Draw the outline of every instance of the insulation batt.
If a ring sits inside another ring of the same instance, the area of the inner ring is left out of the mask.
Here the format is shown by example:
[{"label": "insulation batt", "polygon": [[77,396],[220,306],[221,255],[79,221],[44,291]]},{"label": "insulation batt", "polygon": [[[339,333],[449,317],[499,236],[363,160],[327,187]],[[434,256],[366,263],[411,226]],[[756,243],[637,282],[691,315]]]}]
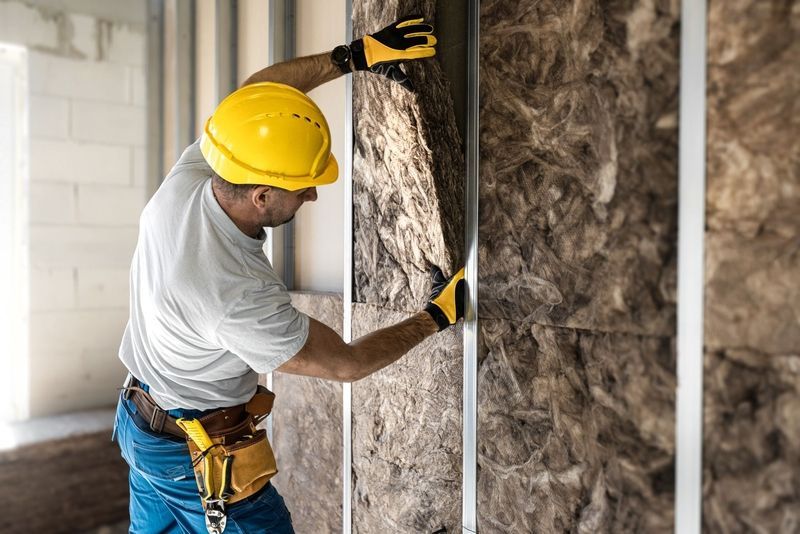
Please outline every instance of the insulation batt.
[{"label": "insulation batt", "polygon": [[800,110],[798,106],[800,84],[800,2],[794,0],[710,0],[708,7],[708,34],[707,203],[705,328],[703,522],[705,531],[732,533],[800,533]]},{"label": "insulation batt", "polygon": [[679,2],[652,0],[599,1],[485,0],[481,2],[480,65],[479,315],[483,346],[478,375],[478,529],[486,533],[575,532],[671,532],[673,528],[674,478],[675,304]]},{"label": "insulation batt", "polygon": [[[462,144],[456,125],[449,85],[436,58],[403,64],[417,89],[414,94],[383,77],[364,73],[354,75],[354,122],[355,138],[353,180],[354,268],[355,301],[382,305],[399,310],[418,310],[430,293],[429,265],[436,264],[449,274],[460,265],[463,257],[463,189],[464,161]],[[354,34],[359,35],[379,29],[406,14],[421,13],[430,21],[435,21],[432,2],[371,1],[353,3]]]},{"label": "insulation batt", "polygon": [[[461,531],[462,425],[462,331],[460,325],[429,338],[392,365],[353,385],[353,531],[357,533],[430,533],[444,526],[449,533]],[[353,311],[354,338],[405,319],[409,314],[370,305],[356,304]]]},{"label": "insulation batt", "polygon": [[[383,77],[367,73],[354,74],[354,167],[353,171],[354,291],[353,338],[403,319],[423,308],[430,291],[429,265],[435,264],[451,275],[463,260],[463,147],[457,128],[449,86],[437,57],[403,64],[417,89],[413,94]],[[353,384],[353,532],[366,534],[431,532],[445,526],[450,533],[461,530],[461,440],[462,340],[459,329],[450,329],[432,337],[387,368]],[[419,13],[436,26],[433,1],[355,1],[353,7],[354,36],[376,31],[404,15]]]},{"label": "insulation batt", "polygon": [[[330,533],[341,532],[342,516],[341,480],[342,438],[342,387],[340,383],[313,378],[275,372],[273,376],[273,384],[276,395],[273,426],[273,445],[279,471],[273,481],[284,498],[291,514],[294,528],[299,533]],[[342,331],[343,308],[341,295],[317,292],[292,292],[292,304],[299,310],[328,326],[341,335]]]},{"label": "insulation batt", "polygon": [[514,319],[528,317],[540,323],[584,329],[666,336],[674,334],[677,176],[678,3],[645,1],[575,2],[490,0],[481,3],[480,86],[480,304],[482,317]]}]

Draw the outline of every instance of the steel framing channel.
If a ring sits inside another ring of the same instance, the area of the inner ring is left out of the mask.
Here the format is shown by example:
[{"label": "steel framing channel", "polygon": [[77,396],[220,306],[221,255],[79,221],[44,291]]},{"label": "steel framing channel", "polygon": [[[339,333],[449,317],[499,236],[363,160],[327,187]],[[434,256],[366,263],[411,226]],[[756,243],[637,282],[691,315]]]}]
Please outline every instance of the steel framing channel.
[{"label": "steel framing channel", "polygon": [[467,60],[467,110],[465,144],[466,179],[465,196],[465,242],[466,260],[465,264],[466,294],[464,331],[463,392],[463,419],[462,436],[463,440],[462,493],[462,528],[464,533],[477,533],[477,364],[479,333],[478,314],[478,246],[479,156],[479,43],[480,0],[468,0]]},{"label": "steel framing channel", "polygon": [[[343,242],[344,246],[343,287],[343,340],[348,343],[352,341],[353,232],[353,191],[352,187],[353,167],[353,75],[346,76],[345,83],[344,172],[344,231]],[[342,534],[351,534],[352,526],[352,383],[343,383],[342,425],[343,433],[342,496]],[[351,42],[353,33],[352,14],[352,0],[345,0],[345,43]]]},{"label": "steel framing channel", "polygon": [[238,31],[237,24],[238,0],[216,0],[215,11],[215,28],[216,38],[215,57],[216,67],[215,71],[216,81],[216,99],[218,103],[237,88]]},{"label": "steel framing channel", "polygon": [[[295,221],[290,221],[283,225],[283,277],[285,285],[289,289],[295,289]],[[283,21],[283,61],[291,59],[296,55],[295,7],[295,0],[284,0]]]},{"label": "steel framing channel", "polygon": [[[295,0],[270,0],[268,15],[268,30],[269,40],[268,61],[269,65],[290,59],[295,56]],[[281,227],[282,247],[283,280],[288,290],[294,289],[294,223],[290,221]],[[267,232],[267,240],[268,244],[267,257],[274,268],[276,235],[275,229],[269,228]],[[267,419],[267,433],[271,442],[273,438],[273,418],[271,414]],[[266,373],[266,387],[273,391],[273,373]]]},{"label": "steel framing channel", "polygon": [[149,0],[147,8],[147,78],[146,82],[147,92],[146,96],[147,100],[146,124],[147,134],[147,173],[146,184],[148,197],[157,190],[164,176],[163,168],[164,152],[164,85],[163,80],[164,58],[164,0]]},{"label": "steel framing channel", "polygon": [[176,157],[180,156],[184,149],[190,145],[194,139],[195,127],[194,115],[195,101],[195,20],[196,7],[192,0],[176,0],[175,8],[174,33],[176,41],[173,60],[176,76],[175,107],[175,134],[173,142]]},{"label": "steel framing channel", "polygon": [[706,121],[706,0],[682,1],[681,22],[679,145],[679,199],[677,345],[676,435],[675,532],[683,534],[701,533],[702,524],[702,487],[704,320],[704,264]]}]

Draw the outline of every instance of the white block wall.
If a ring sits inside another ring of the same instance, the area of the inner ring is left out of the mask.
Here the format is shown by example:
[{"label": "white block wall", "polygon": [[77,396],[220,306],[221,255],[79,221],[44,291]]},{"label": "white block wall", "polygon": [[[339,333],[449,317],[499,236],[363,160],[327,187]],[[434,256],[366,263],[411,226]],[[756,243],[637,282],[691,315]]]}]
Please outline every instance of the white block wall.
[{"label": "white block wall", "polygon": [[0,0],[0,41],[26,46],[29,52],[30,128],[30,355],[30,416],[41,416],[114,404],[125,371],[117,356],[119,343],[128,315],[128,271],[138,232],[138,217],[146,202],[145,179],[145,27],[95,18],[88,15],[33,8],[23,2]]}]

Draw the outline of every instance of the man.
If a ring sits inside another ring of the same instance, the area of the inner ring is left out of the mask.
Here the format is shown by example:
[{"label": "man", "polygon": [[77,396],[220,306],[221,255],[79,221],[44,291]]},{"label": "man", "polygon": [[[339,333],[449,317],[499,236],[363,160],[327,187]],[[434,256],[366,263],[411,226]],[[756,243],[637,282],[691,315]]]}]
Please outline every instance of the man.
[{"label": "man", "polygon": [[289,295],[263,253],[264,227],[276,227],[290,220],[304,203],[317,200],[316,187],[336,181],[339,167],[330,150],[330,134],[323,114],[304,93],[352,70],[369,70],[412,88],[398,62],[434,56],[433,28],[418,17],[405,17],[378,32],[328,53],[288,61],[259,71],[223,101],[206,124],[202,137],[185,151],[141,214],[139,238],[131,269],[131,316],[121,343],[120,357],[130,372],[118,404],[114,433],[129,467],[131,533],[168,532],[293,532],[289,513],[269,479],[275,472],[274,457],[262,430],[255,425],[270,412],[273,394],[257,386],[258,373],[277,371],[340,381],[356,381],[392,363],[428,336],[455,323],[463,314],[463,270],[449,280],[436,270],[432,300],[425,309],[402,322],[346,344],[333,330],[292,308]]}]

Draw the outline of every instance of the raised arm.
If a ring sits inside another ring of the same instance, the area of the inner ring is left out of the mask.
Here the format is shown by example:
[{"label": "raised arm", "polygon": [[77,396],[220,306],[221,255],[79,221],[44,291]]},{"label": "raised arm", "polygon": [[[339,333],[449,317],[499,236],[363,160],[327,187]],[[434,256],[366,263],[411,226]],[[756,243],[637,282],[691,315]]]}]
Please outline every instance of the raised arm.
[{"label": "raised arm", "polygon": [[436,38],[432,35],[433,27],[425,23],[422,17],[413,15],[398,20],[374,34],[367,35],[345,46],[337,47],[337,56],[342,62],[341,68],[331,60],[333,51],[289,60],[265,68],[250,76],[242,85],[263,82],[275,82],[289,85],[306,93],[322,84],[335,79],[345,73],[357,70],[368,70],[387,77],[411,90],[413,86],[400,66],[400,62],[435,56]]},{"label": "raised arm", "polygon": [[327,82],[334,80],[344,73],[330,60],[331,52],[293,59],[270,66],[259,71],[250,76],[242,85],[263,82],[276,82],[291,86],[305,93]]},{"label": "raised arm", "polygon": [[292,358],[279,367],[277,371],[345,382],[357,381],[385,367],[399,359],[411,349],[429,336],[452,325],[463,316],[464,283],[462,269],[448,280],[439,271],[434,273],[432,300],[425,309],[409,318],[386,328],[375,331],[347,344],[335,331],[311,318],[308,338],[304,347]]}]

